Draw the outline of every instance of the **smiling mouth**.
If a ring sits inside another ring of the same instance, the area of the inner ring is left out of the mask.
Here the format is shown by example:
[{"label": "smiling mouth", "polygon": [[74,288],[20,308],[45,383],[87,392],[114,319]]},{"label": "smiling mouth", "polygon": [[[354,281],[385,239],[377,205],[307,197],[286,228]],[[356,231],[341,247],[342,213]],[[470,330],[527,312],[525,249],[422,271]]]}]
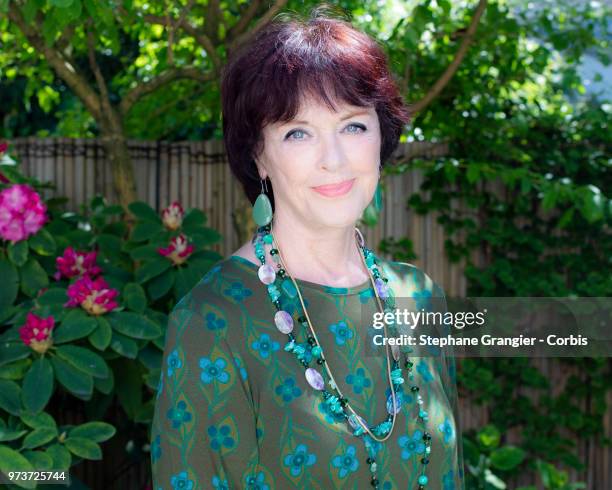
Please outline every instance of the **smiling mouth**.
[{"label": "smiling mouth", "polygon": [[332,184],[312,187],[313,190],[325,196],[330,197],[335,197],[343,195],[349,192],[352,187],[354,183],[355,179],[354,178],[336,184]]}]

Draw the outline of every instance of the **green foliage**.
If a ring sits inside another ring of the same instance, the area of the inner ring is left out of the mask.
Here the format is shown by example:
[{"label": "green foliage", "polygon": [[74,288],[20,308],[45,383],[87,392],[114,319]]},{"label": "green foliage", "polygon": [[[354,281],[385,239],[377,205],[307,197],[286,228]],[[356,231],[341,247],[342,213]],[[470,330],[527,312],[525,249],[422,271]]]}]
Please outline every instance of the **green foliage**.
[{"label": "green foliage", "polygon": [[[188,210],[180,227],[173,229],[165,227],[159,215],[144,203],[132,203],[128,209],[137,219],[126,224],[124,208],[109,205],[100,197],[96,197],[78,213],[64,213],[54,200],[47,203],[50,221],[29,239],[13,243],[0,241],[0,272],[3,276],[3,286],[0,290],[0,426],[0,472],[11,470],[67,469],[83,460],[102,460],[103,443],[116,435],[117,426],[96,420],[114,400],[125,414],[114,422],[146,442],[160,373],[167,315],[174,304],[196,284],[212,264],[223,257],[208,248],[220,239],[219,235],[205,226],[206,216],[198,210]],[[92,281],[102,277],[116,292],[116,306],[105,303],[107,310],[94,310],[84,297],[77,300],[72,286],[83,277],[83,271],[71,277],[56,264],[59,256],[69,261],[68,246],[79,252],[97,251],[93,266],[99,267],[99,272],[91,272]],[[22,340],[20,332],[29,313],[54,320],[50,342],[36,349]],[[176,255],[162,256],[158,250],[169,247],[178,236],[186,237],[185,245],[194,246],[190,255],[175,262]],[[77,427],[65,423],[64,408],[82,406],[89,418]],[[162,275],[168,278],[169,288],[150,287]],[[9,179],[21,181],[18,172],[12,172]],[[23,487],[36,488],[32,482],[25,482]],[[12,183],[0,184],[0,190]]]}]

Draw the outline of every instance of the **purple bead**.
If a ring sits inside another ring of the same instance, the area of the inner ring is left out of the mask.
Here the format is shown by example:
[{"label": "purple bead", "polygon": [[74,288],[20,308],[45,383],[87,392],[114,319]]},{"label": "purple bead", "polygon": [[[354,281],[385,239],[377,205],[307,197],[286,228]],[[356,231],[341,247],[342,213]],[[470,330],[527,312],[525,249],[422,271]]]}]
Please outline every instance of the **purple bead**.
[{"label": "purple bead", "polygon": [[274,319],[276,326],[281,333],[288,334],[293,331],[294,325],[293,319],[289,313],[283,310],[280,310],[276,312]]},{"label": "purple bead", "polygon": [[276,277],[276,273],[273,266],[269,264],[264,264],[258,268],[258,276],[261,282],[267,285],[269,285],[273,283]]},{"label": "purple bead", "polygon": [[361,416],[357,415],[351,415],[348,419],[349,424],[350,424],[353,429],[356,429],[363,426],[359,424],[357,419],[361,420],[362,423],[367,426],[364,419]]},{"label": "purple bead", "polygon": [[319,390],[323,390],[325,386],[324,381],[322,376],[319,372],[312,368],[308,368],[305,372],[305,376],[309,384],[315,389]]},{"label": "purple bead", "polygon": [[388,296],[388,289],[386,284],[381,278],[377,278],[376,280],[375,278],[375,285],[378,296],[382,299],[386,299]]}]

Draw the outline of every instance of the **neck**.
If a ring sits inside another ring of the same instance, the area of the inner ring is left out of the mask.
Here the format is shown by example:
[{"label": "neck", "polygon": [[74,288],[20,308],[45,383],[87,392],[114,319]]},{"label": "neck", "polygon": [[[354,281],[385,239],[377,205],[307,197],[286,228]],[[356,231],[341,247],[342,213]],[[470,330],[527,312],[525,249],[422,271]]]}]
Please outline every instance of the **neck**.
[{"label": "neck", "polygon": [[313,227],[299,220],[293,220],[281,213],[275,213],[272,229],[275,241],[280,251],[288,273],[296,279],[337,287],[351,287],[363,284],[369,277],[362,260],[361,253],[357,245],[354,224],[343,227]]}]

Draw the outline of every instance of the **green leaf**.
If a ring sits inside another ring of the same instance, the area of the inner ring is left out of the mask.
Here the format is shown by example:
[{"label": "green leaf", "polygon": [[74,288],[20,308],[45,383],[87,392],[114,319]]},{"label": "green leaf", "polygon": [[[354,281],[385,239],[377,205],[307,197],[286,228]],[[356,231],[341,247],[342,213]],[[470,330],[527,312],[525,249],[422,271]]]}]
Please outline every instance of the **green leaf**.
[{"label": "green leaf", "polygon": [[55,356],[54,355],[51,359],[56,379],[71,393],[77,397],[84,400],[90,400],[93,390],[93,380],[92,376],[78,369],[71,364]]},{"label": "green leaf", "polygon": [[148,244],[133,248],[129,251],[130,257],[134,260],[146,260],[159,259],[160,255],[158,252],[159,245]]},{"label": "green leaf", "polygon": [[201,278],[197,271],[189,265],[185,267],[181,267],[177,268],[176,272],[175,287],[175,294],[176,298],[181,298],[189,292]]},{"label": "green leaf", "polygon": [[22,408],[21,399],[21,388],[17,383],[7,380],[0,380],[0,408],[13,415],[19,415]]},{"label": "green leaf", "polygon": [[114,235],[106,234],[99,234],[96,241],[99,246],[101,251],[108,257],[113,257],[118,256],[121,252],[122,243],[120,238]]},{"label": "green leaf", "polygon": [[67,470],[71,467],[72,457],[70,453],[62,444],[56,443],[46,448],[46,453],[52,457],[53,463],[53,470]]},{"label": "green leaf", "polygon": [[161,335],[161,330],[157,324],[140,314],[123,311],[109,314],[108,318],[112,326],[116,331],[129,337],[141,339],[153,339]]},{"label": "green leaf", "polygon": [[47,305],[61,305],[65,304],[68,300],[66,289],[62,288],[50,288],[37,298],[37,302],[42,306]]},{"label": "green leaf", "polygon": [[151,280],[147,285],[147,290],[152,300],[154,301],[162,297],[173,287],[175,280],[175,271],[171,268],[170,268],[164,272],[160,275]]},{"label": "green leaf", "polygon": [[38,413],[46,406],[53,392],[53,370],[49,361],[42,355],[32,364],[23,381],[22,394],[22,398],[25,408],[33,413]]},{"label": "green leaf", "polygon": [[18,439],[29,432],[26,430],[15,430],[7,428],[0,428],[0,442],[4,442],[13,441]]},{"label": "green leaf", "polygon": [[144,264],[136,270],[135,277],[137,282],[141,284],[154,278],[158,276],[170,268],[172,265],[171,261],[162,256],[158,259]]},{"label": "green leaf", "polygon": [[85,438],[97,442],[103,442],[109,439],[115,435],[116,431],[115,427],[105,422],[94,421],[92,422],[88,422],[78,426],[70,430],[69,435],[70,438],[76,437]]},{"label": "green leaf", "polygon": [[[33,472],[34,469],[28,460],[18,452],[5,445],[0,445],[0,471],[6,475],[7,473],[12,471]],[[24,480],[19,482],[19,486],[26,488],[36,488],[36,480]]]},{"label": "green leaf", "polygon": [[26,358],[27,359],[22,359],[0,366],[0,378],[4,379],[17,380],[21,380],[25,375],[29,368],[31,364],[31,360]]},{"label": "green leaf", "polygon": [[54,344],[59,344],[71,341],[88,336],[91,333],[97,328],[98,324],[95,317],[89,316],[82,310],[79,308],[69,312],[58,327],[54,331],[53,336]]},{"label": "green leaf", "polygon": [[128,208],[133,215],[139,219],[145,221],[157,223],[161,223],[161,220],[157,213],[147,204],[141,201],[136,201],[129,204]]},{"label": "green leaf", "polygon": [[27,357],[32,353],[32,349],[20,341],[18,342],[11,342],[7,344],[9,345],[4,344],[0,350],[0,366],[7,364],[16,360],[23,359]]},{"label": "green leaf", "polygon": [[68,437],[64,442],[64,444],[69,451],[77,456],[85,459],[96,460],[102,459],[102,452],[100,446],[96,443],[87,439],[79,437]]},{"label": "green leaf", "polygon": [[8,257],[12,263],[19,267],[24,265],[28,258],[28,244],[26,240],[22,240],[13,244],[14,243],[9,243],[7,249],[8,253]]},{"label": "green leaf", "polygon": [[48,287],[49,283],[47,274],[38,261],[32,257],[30,257],[20,270],[21,289],[28,297],[35,297],[41,289]]},{"label": "green leaf", "polygon": [[14,302],[17,296],[19,288],[19,277],[15,266],[10,262],[6,260],[0,259],[0,277],[2,277],[2,286],[0,289],[0,310],[11,306]]},{"label": "green leaf", "polygon": [[137,358],[138,351],[138,347],[137,343],[133,340],[117,332],[113,331],[112,334],[112,338],[110,346],[112,350],[121,355],[128,358],[133,359]]},{"label": "green leaf", "polygon": [[67,361],[82,371],[98,378],[106,378],[109,373],[109,369],[104,359],[97,354],[85,348],[72,345],[65,345],[57,347],[56,352],[58,356]]},{"label": "green leaf", "polygon": [[69,7],[73,4],[74,0],[50,0],[50,3],[55,6],[61,8],[65,8]]},{"label": "green leaf", "polygon": [[215,244],[221,240],[221,235],[216,230],[209,228],[203,228],[192,231],[188,236],[193,242],[196,246],[196,248],[204,248],[211,245]]},{"label": "green leaf", "polygon": [[140,242],[148,240],[152,238],[159,233],[163,231],[163,228],[161,224],[153,222],[143,222],[137,224],[133,229],[131,236],[131,240],[136,242]]},{"label": "green leaf", "polygon": [[488,424],[481,429],[477,434],[477,440],[482,447],[486,449],[491,449],[497,447],[499,444],[501,437],[499,430],[494,425]]},{"label": "green leaf", "polygon": [[140,409],[142,405],[142,387],[143,383],[142,374],[142,368],[125,359],[115,361],[114,368],[119,372],[125,373],[116,379],[115,392],[123,408],[130,419],[133,420],[136,414]]},{"label": "green leaf", "polygon": [[109,369],[109,376],[106,378],[94,378],[94,388],[100,392],[107,395],[111,393],[114,387],[114,374],[112,369]]},{"label": "green leaf", "polygon": [[32,451],[28,450],[23,452],[23,454],[37,471],[48,471],[53,469],[53,460],[51,456],[46,453],[46,451],[36,450],[38,451]]},{"label": "green leaf", "polygon": [[491,466],[497,469],[505,471],[511,470],[520,464],[524,459],[526,454],[524,450],[520,448],[512,446],[504,446],[493,451],[490,456]]},{"label": "green leaf", "polygon": [[30,427],[34,429],[44,427],[52,428],[57,430],[57,425],[55,421],[52,416],[45,412],[42,412],[35,414],[23,411],[20,415],[21,420]]},{"label": "green leaf", "polygon": [[467,171],[466,176],[469,183],[473,183],[477,182],[480,178],[480,165],[475,163],[469,163]]},{"label": "green leaf", "polygon": [[49,256],[53,255],[56,251],[57,247],[56,243],[52,235],[45,229],[41,228],[36,234],[29,238],[28,242],[31,249],[40,255],[45,256]]},{"label": "green leaf", "polygon": [[147,300],[146,295],[143,289],[139,284],[135,283],[128,283],[124,286],[123,293],[123,297],[128,308],[134,311],[139,313],[143,313],[147,305]]},{"label": "green leaf", "polygon": [[185,215],[182,224],[182,228],[185,233],[189,234],[199,228],[203,227],[206,223],[206,215],[199,209],[194,209],[189,210]]},{"label": "green leaf", "polygon": [[103,351],[110,345],[112,337],[112,330],[110,325],[108,321],[102,316],[98,316],[96,319],[97,323],[97,327],[89,336],[89,340],[91,344],[99,350]]},{"label": "green leaf", "polygon": [[57,435],[57,430],[49,427],[42,427],[36,429],[30,433],[25,437],[22,445],[22,449],[30,449],[38,447],[47,443],[54,439]]}]

